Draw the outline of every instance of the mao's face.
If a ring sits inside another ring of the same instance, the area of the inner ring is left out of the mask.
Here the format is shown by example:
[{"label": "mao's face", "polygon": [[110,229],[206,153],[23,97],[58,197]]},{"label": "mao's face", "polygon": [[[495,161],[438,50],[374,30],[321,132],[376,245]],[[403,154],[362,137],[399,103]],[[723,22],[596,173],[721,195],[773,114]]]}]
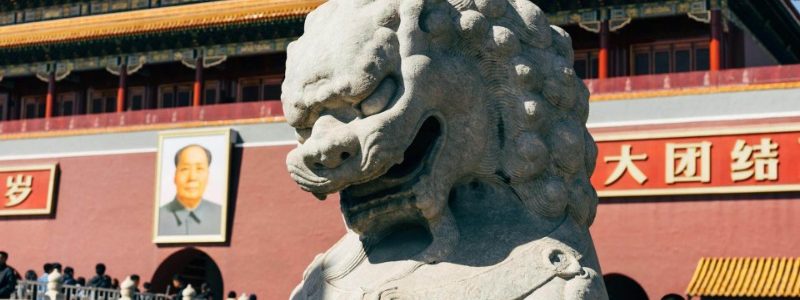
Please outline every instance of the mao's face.
[{"label": "mao's face", "polygon": [[209,162],[204,150],[198,147],[191,147],[186,149],[180,154],[175,174],[174,181],[176,188],[177,198],[185,200],[200,200],[206,188],[208,177],[208,172]]}]

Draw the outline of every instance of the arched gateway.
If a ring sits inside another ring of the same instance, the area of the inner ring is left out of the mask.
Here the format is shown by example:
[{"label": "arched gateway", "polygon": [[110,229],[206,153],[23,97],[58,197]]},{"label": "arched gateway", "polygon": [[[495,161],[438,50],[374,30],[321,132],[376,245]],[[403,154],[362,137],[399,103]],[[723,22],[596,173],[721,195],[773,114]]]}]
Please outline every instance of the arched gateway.
[{"label": "arched gateway", "polygon": [[186,278],[188,283],[192,285],[199,294],[202,283],[207,283],[212,290],[214,299],[222,299],[224,288],[223,280],[221,272],[217,264],[209,255],[202,251],[195,248],[185,248],[174,253],[165,259],[158,267],[151,280],[152,288],[155,292],[162,293],[166,292],[171,283],[171,279],[175,274],[179,274]]}]

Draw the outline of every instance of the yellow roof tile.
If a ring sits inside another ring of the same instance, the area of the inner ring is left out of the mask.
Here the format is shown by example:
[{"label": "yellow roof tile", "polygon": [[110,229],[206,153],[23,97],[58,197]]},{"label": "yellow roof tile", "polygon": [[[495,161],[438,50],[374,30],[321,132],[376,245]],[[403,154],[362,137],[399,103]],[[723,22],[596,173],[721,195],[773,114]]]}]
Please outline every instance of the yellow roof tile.
[{"label": "yellow roof tile", "polygon": [[794,264],[785,293],[790,294],[800,294],[800,257],[795,259]]},{"label": "yellow roof tile", "polygon": [[785,275],[786,263],[787,259],[783,256],[778,263],[778,270],[775,274],[775,278],[772,282],[772,288],[769,289],[769,294],[766,295],[774,298],[777,293],[780,286],[782,281],[785,281],[785,277],[790,277]]},{"label": "yellow roof tile", "polygon": [[731,282],[735,280],[736,266],[739,261],[738,257],[730,259],[727,267],[725,273],[724,279],[718,287],[715,287],[715,293],[717,296],[721,296],[725,294],[725,292],[729,290],[728,286],[729,286]]},{"label": "yellow roof tile", "polygon": [[720,286],[723,284],[730,274],[728,267],[731,266],[730,259],[724,258],[722,262],[718,267],[719,267],[715,281],[711,290],[711,294],[716,296],[721,294],[720,291]]},{"label": "yellow roof tile", "polygon": [[704,270],[705,270],[708,260],[705,258],[701,258],[696,268],[689,285],[687,288],[687,293],[691,293],[696,291],[698,286],[699,286],[699,283],[702,279],[705,274]]},{"label": "yellow roof tile", "polygon": [[784,276],[781,281],[780,285],[776,293],[785,293],[789,291],[789,284],[793,280],[792,277],[793,271],[798,267],[800,267],[800,259],[787,258],[787,263],[786,267],[784,271]]},{"label": "yellow roof tile", "polygon": [[714,272],[713,270],[717,263],[717,259],[709,259],[704,266],[703,274],[701,276],[701,280],[698,286],[694,289],[699,293],[707,294],[706,289],[709,285],[710,278],[712,277]]},{"label": "yellow roof tile", "polygon": [[194,4],[107,14],[46,21],[4,26],[0,26],[0,48],[4,48],[86,40],[100,38],[203,27],[279,19],[300,16],[304,16],[326,1],[323,0],[227,0]]},{"label": "yellow roof tile", "polygon": [[730,292],[730,296],[738,296],[743,294],[742,291],[745,285],[747,276],[747,272],[750,270],[750,266],[753,262],[749,259],[743,258],[739,260],[742,262],[742,267],[737,274],[736,284]]},{"label": "yellow roof tile", "polygon": [[768,297],[795,297],[800,298],[800,258],[756,258],[741,257],[737,258],[701,258],[693,274],[686,291],[689,296],[711,296],[763,298]]},{"label": "yellow roof tile", "polygon": [[741,286],[741,282],[744,277],[739,274],[743,274],[746,267],[746,260],[741,258],[735,258],[735,267],[731,275],[731,279],[729,283],[725,288],[725,289],[721,295],[726,297],[729,296]]},{"label": "yellow roof tile", "polygon": [[742,288],[734,295],[741,296],[746,295],[751,285],[753,285],[753,281],[758,279],[754,279],[754,276],[756,276],[756,270],[760,268],[762,261],[759,259],[751,259],[749,268],[745,274],[743,285]]}]

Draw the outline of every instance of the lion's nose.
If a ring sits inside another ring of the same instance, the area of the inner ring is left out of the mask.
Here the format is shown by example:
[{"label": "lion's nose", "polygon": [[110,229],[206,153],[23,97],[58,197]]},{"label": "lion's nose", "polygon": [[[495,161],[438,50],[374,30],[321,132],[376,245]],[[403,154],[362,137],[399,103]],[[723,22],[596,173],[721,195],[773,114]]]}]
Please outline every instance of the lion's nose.
[{"label": "lion's nose", "polygon": [[338,128],[335,130],[327,130],[323,134],[315,135],[309,139],[301,146],[302,160],[308,169],[317,171],[335,169],[339,167],[358,156],[360,147],[357,137],[344,128]]},{"label": "lion's nose", "polygon": [[337,143],[335,144],[331,144],[324,147],[320,147],[315,151],[311,151],[306,154],[304,158],[305,163],[309,169],[316,170],[334,169],[344,164],[349,159],[355,156],[358,150],[357,144],[351,143]]}]

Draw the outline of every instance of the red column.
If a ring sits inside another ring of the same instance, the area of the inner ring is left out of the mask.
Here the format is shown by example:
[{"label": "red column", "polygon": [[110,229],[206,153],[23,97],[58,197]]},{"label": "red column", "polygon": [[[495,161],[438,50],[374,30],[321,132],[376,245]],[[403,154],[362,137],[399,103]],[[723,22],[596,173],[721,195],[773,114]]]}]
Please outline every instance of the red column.
[{"label": "red column", "polygon": [[193,106],[200,106],[203,92],[203,60],[202,55],[196,59],[195,70],[195,80],[194,85],[193,102]]},{"label": "red column", "polygon": [[45,109],[45,118],[49,118],[52,117],[53,108],[55,93],[55,85],[56,81],[55,76],[55,71],[49,73],[48,78],[48,86],[46,98]]},{"label": "red column", "polygon": [[709,48],[709,58],[710,60],[709,65],[711,71],[717,71],[721,69],[721,39],[722,33],[721,14],[719,9],[712,9],[711,12],[710,25],[711,23],[711,34]]},{"label": "red column", "polygon": [[119,83],[117,96],[116,111],[119,113],[125,111],[125,107],[127,95],[127,65],[123,63],[120,67],[119,76]]},{"label": "red column", "polygon": [[599,35],[600,35],[600,47],[598,55],[598,79],[606,79],[608,76],[608,71],[609,63],[608,59],[609,41],[609,27],[608,20],[603,20],[601,23]]}]

